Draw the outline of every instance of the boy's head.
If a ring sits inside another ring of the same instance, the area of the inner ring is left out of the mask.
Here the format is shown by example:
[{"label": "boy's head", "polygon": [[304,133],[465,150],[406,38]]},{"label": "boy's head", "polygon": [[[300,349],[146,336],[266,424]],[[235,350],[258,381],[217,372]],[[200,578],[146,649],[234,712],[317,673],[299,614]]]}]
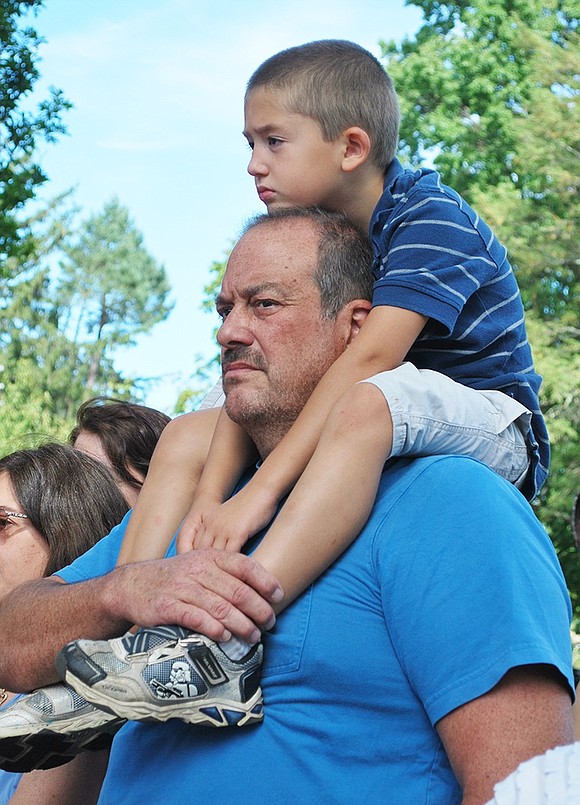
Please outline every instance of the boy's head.
[{"label": "boy's head", "polygon": [[268,59],[256,70],[248,81],[245,98],[246,103],[258,89],[266,89],[287,112],[308,117],[317,122],[325,141],[335,141],[348,127],[360,127],[369,135],[371,145],[369,158],[383,173],[394,157],[398,145],[399,107],[392,81],[379,61],[370,53],[355,43],[342,40],[321,40],[286,49]]}]

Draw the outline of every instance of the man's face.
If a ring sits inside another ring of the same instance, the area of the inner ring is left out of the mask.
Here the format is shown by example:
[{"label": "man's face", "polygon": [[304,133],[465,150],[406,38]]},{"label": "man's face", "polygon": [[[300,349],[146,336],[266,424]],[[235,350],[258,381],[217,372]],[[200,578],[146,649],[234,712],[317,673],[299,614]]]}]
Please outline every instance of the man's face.
[{"label": "man's face", "polygon": [[303,219],[286,220],[259,225],[244,235],[231,254],[217,303],[217,309],[223,321],[217,337],[222,349],[222,371],[227,410],[230,417],[246,428],[262,452],[270,450],[293,422],[325,371],[344,349],[347,337],[343,323],[322,318],[319,291],[313,279],[317,258],[318,237],[311,223]]},{"label": "man's face", "polygon": [[323,139],[321,128],[318,122],[304,115],[289,112],[278,102],[275,91],[259,88],[252,91],[246,100],[244,134],[253,152],[247,170],[254,177],[259,197],[269,210],[292,206],[308,206],[317,205],[330,210],[339,210],[343,208],[344,178],[341,167],[344,150],[341,137],[329,142]]}]

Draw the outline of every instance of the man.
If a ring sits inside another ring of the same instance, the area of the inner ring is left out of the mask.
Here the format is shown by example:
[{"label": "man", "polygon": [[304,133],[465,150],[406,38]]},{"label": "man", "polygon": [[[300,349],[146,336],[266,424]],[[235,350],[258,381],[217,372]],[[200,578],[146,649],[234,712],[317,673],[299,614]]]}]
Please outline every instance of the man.
[{"label": "man", "polygon": [[[267,709],[263,724],[239,730],[210,730],[172,721],[162,724],[129,723],[116,736],[101,799],[102,803],[161,802],[168,798],[218,802],[385,802],[397,805],[483,803],[493,795],[493,785],[527,758],[572,740],[570,697],[572,692],[567,591],[550,541],[519,492],[477,462],[457,456],[395,461],[384,474],[372,515],[354,544],[311,588],[286,609],[264,642],[266,658],[262,680]],[[98,639],[122,633],[129,623],[148,625],[177,623],[222,640],[225,627],[249,639],[274,622],[269,602],[277,599],[276,581],[248,557],[211,551],[194,552],[165,560],[125,566],[113,571],[116,551],[105,542],[90,557],[60,574],[73,585],[47,580],[24,586],[0,604],[0,628],[4,643],[0,661],[0,685],[25,690],[54,681],[53,657],[64,644],[80,636]],[[305,210],[261,218],[246,231],[230,257],[220,296],[220,309],[226,314],[219,335],[223,357],[241,346],[251,351],[259,368],[226,385],[228,413],[244,426],[264,457],[277,444],[301,409],[318,379],[355,336],[369,304],[365,299],[350,299],[334,318],[327,318],[316,274],[324,221],[336,217]],[[22,620],[32,607],[39,622],[23,642]],[[324,279],[340,291],[343,277]]]}]

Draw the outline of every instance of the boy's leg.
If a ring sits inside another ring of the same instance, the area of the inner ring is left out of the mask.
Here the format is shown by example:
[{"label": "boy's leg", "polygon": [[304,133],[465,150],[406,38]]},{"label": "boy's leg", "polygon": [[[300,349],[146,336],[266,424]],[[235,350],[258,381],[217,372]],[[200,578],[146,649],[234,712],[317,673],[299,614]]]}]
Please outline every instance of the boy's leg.
[{"label": "boy's leg", "polygon": [[498,391],[480,391],[464,386],[437,372],[418,369],[410,363],[406,363],[396,369],[382,373],[362,382],[371,383],[381,390],[388,402],[393,424],[393,444],[390,457],[456,454],[476,458],[517,486],[523,483],[529,464],[527,437],[530,427],[531,413],[517,401]]}]

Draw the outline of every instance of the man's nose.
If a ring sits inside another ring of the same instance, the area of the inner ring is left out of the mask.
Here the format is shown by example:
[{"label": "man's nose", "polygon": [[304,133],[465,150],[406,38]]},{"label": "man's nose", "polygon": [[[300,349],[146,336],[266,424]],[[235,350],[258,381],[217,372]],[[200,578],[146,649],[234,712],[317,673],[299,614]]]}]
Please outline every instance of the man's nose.
[{"label": "man's nose", "polygon": [[237,345],[250,345],[254,339],[247,317],[243,312],[232,309],[223,321],[217,333],[217,340],[221,347],[231,347]]}]

